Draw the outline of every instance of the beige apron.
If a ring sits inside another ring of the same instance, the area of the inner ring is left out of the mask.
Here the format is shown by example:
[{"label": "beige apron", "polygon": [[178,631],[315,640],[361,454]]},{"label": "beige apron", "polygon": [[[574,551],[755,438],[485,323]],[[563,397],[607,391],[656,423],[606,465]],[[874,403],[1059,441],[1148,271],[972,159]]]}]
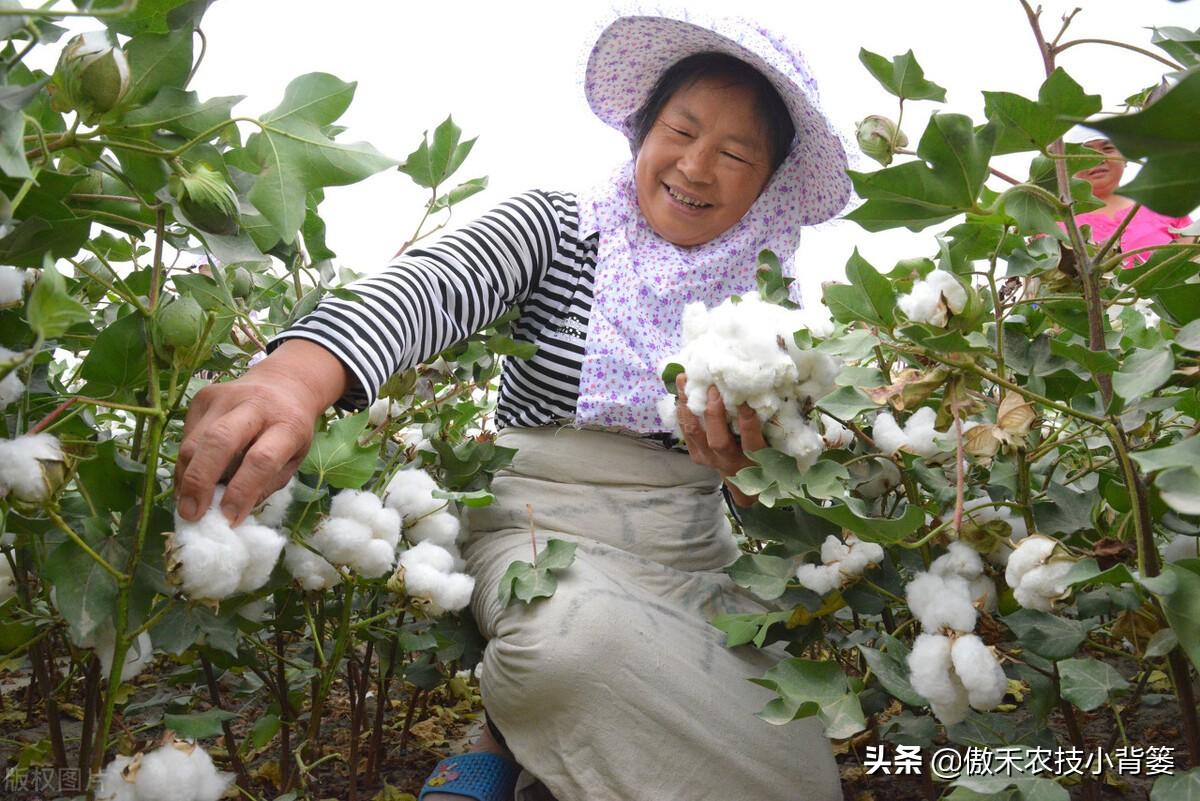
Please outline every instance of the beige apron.
[{"label": "beige apron", "polygon": [[[477,581],[471,609],[488,643],[483,660],[481,687],[484,705],[520,764],[562,801],[829,801],[843,798],[831,746],[815,717],[776,727],[754,716],[775,694],[745,679],[760,676],[782,656],[746,646],[730,649],[708,619],[722,612],[760,612],[769,609],[720,571],[740,553],[730,532],[717,472],[652,442],[609,432],[563,428],[504,429],[496,444],[519,449],[511,466],[494,477],[494,504],[471,510],[462,553]],[[498,581],[513,560],[532,560],[529,504],[539,549],[551,537],[578,542],[574,565],[559,573],[557,592],[550,598],[502,607],[497,596]]]}]

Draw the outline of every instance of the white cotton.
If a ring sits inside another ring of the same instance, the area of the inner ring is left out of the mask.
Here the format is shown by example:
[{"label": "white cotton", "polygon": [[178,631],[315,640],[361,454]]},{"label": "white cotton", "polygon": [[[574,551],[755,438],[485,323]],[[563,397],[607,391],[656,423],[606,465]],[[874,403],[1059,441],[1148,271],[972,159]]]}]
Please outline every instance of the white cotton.
[{"label": "white cotton", "polygon": [[285,486],[268,496],[259,509],[255,512],[255,516],[260,524],[273,528],[279,529],[284,522],[293,498],[293,491],[297,480],[293,477]]},{"label": "white cotton", "polygon": [[257,600],[242,604],[236,611],[238,615],[252,622],[262,622],[267,616],[271,603],[271,597],[265,597]]},{"label": "white cotton", "polygon": [[137,798],[141,801],[216,801],[224,795],[234,778],[234,774],[218,772],[210,757],[200,746],[172,741],[143,756],[136,778]]},{"label": "white cotton", "polygon": [[130,766],[133,761],[131,757],[118,755],[105,768],[97,781],[95,801],[138,801],[136,786],[133,781],[126,781],[124,774],[125,769]]},{"label": "white cotton", "polygon": [[382,501],[374,494],[368,491],[352,490],[343,490],[333,497],[329,517],[349,518],[369,527],[376,512],[383,508]]},{"label": "white cotton", "polygon": [[439,488],[433,478],[425,471],[418,469],[409,469],[397,472],[390,482],[385,492],[384,503],[389,507],[397,510],[405,521],[409,521],[426,516],[446,506],[447,500],[434,498],[431,493]]},{"label": "white cotton", "polygon": [[968,581],[969,594],[973,603],[977,608],[990,614],[996,613],[998,609],[998,599],[995,581],[987,575],[980,575]]},{"label": "white cotton", "polygon": [[841,574],[837,563],[819,565],[804,563],[797,568],[796,575],[797,581],[804,587],[816,593],[823,595],[838,588],[841,582]]},{"label": "white cotton", "polygon": [[918,572],[906,587],[906,599],[913,616],[917,618],[926,632],[937,632],[944,628],[968,633],[974,629],[977,619],[977,612],[973,605],[967,581],[960,576]]},{"label": "white cotton", "polygon": [[934,270],[922,280],[917,281],[911,292],[898,298],[897,305],[908,318],[916,322],[923,322],[943,328],[947,323],[949,315],[961,313],[967,302],[966,290],[952,274],[943,270]]},{"label": "white cotton", "polygon": [[451,546],[456,543],[460,532],[461,524],[457,517],[448,511],[441,511],[423,518],[414,525],[404,530],[405,538],[414,544],[427,542],[444,547]]},{"label": "white cotton", "polygon": [[856,462],[849,467],[852,475],[859,479],[867,478],[853,489],[862,497],[869,500],[874,500],[902,483],[902,478],[898,468],[895,463],[889,460],[873,460],[874,469],[863,462]]},{"label": "white cotton", "polygon": [[973,634],[967,634],[957,638],[952,647],[951,654],[955,672],[968,694],[970,705],[980,711],[989,711],[1001,703],[1008,687],[1007,678],[994,653],[979,637]]},{"label": "white cotton", "polygon": [[960,541],[953,541],[948,547],[948,552],[934,560],[930,567],[930,572],[942,575],[952,574],[961,576],[969,580],[978,577],[983,571],[983,563],[979,553],[968,544]]},{"label": "white cotton", "polygon": [[8,266],[0,266],[0,308],[6,308],[18,305],[22,302],[26,278],[26,271]]},{"label": "white cotton", "polygon": [[930,407],[922,407],[913,413],[905,423],[904,430],[907,441],[908,449],[921,456],[932,456],[940,450],[935,441],[937,433],[934,427],[936,416],[935,410]]},{"label": "white cotton", "polygon": [[798,310],[797,319],[802,321],[804,326],[812,336],[823,339],[832,335],[834,331],[834,325],[828,308],[822,305],[815,305]]},{"label": "white cotton", "polygon": [[17,589],[15,579],[7,557],[0,551],[0,605],[17,595]]},{"label": "white cotton", "polygon": [[374,537],[387,543],[394,551],[399,542],[402,526],[402,519],[400,513],[394,509],[388,508],[381,508],[372,515],[368,525]]},{"label": "white cotton", "polygon": [[876,415],[873,423],[872,436],[876,446],[885,454],[894,454],[906,445],[908,441],[903,431],[896,422],[894,416],[889,412],[881,412]]},{"label": "white cotton", "polygon": [[[931,703],[930,708],[937,719],[945,726],[955,725],[965,720],[969,711],[969,697],[963,688],[952,702],[946,704],[936,703]],[[957,676],[952,675],[952,680],[957,683]]]},{"label": "white cotton", "polygon": [[806,470],[814,464],[824,449],[824,443],[820,434],[807,420],[794,405],[786,405],[781,407],[777,413],[763,424],[762,428],[765,438],[770,446],[793,457],[801,471]]},{"label": "white cotton", "polygon": [[30,503],[43,501],[48,497],[52,488],[47,481],[45,470],[53,465],[65,461],[59,440],[48,432],[21,436],[14,439],[0,441],[0,497],[10,494],[19,499]]},{"label": "white cotton", "polygon": [[[19,376],[17,369],[12,369],[0,382],[0,408],[5,407],[19,399],[25,393],[25,386]],[[0,346],[0,362],[7,362],[17,355],[15,352]],[[0,267],[0,271],[6,268]]]},{"label": "white cotton", "polygon": [[1005,575],[1005,579],[1008,585],[1015,589],[1020,583],[1023,576],[1033,568],[1044,563],[1051,556],[1058,544],[1056,540],[1042,536],[1033,536],[1022,539],[1008,559]]},{"label": "white cotton", "polygon": [[395,564],[395,548],[382,539],[371,539],[356,556],[355,560],[350,565],[355,572],[366,578],[377,578],[389,572]]},{"label": "white cotton", "polygon": [[952,678],[953,665],[951,653],[952,644],[949,637],[940,634],[922,633],[915,640],[907,660],[910,672],[910,682],[914,690],[929,702],[941,704],[953,704],[960,695],[959,687]]},{"label": "white cotton", "polygon": [[314,591],[324,591],[341,582],[341,575],[327,560],[302,545],[295,543],[288,543],[285,549],[284,562],[286,569],[305,590]]},{"label": "white cotton", "polygon": [[832,562],[839,561],[849,555],[850,551],[850,546],[846,544],[835,535],[828,535],[822,544],[820,550],[820,557],[823,563],[828,564]]},{"label": "white cotton", "polygon": [[681,440],[685,437],[679,424],[677,411],[678,399],[675,395],[665,394],[660,397],[656,403],[656,408],[660,418],[665,427],[667,427],[674,436]]},{"label": "white cotton", "polygon": [[1028,536],[1028,530],[1023,516],[1015,513],[1010,507],[1002,505],[996,507],[991,499],[986,497],[967,499],[964,503],[965,516],[981,526],[989,522],[1000,520],[1008,523],[1012,531],[1010,538],[1014,543]]},{"label": "white cotton", "polygon": [[236,592],[249,562],[249,552],[239,536],[232,530],[214,498],[214,503],[201,519],[194,523],[177,518],[175,531],[172,535],[169,548],[173,564],[169,566],[176,583],[189,599],[220,600]]},{"label": "white cotton", "polygon": [[391,401],[387,398],[379,398],[369,407],[368,416],[368,424],[372,427],[378,427],[384,424],[389,418],[389,414],[391,407]]},{"label": "white cotton", "polygon": [[[153,656],[152,641],[148,632],[141,632],[136,640],[130,643],[126,651],[125,662],[119,679],[123,682],[128,681],[140,674],[150,662]],[[96,631],[93,639],[95,651],[101,665],[103,675],[106,680],[110,676],[115,648],[115,630],[111,623],[104,623]]]},{"label": "white cotton", "polygon": [[427,562],[416,562],[404,566],[405,571],[404,575],[405,591],[410,596],[429,600],[432,605],[430,612],[436,616],[445,611],[458,611],[469,604],[474,585],[474,579],[466,574],[440,571]]},{"label": "white cotton", "polygon": [[1075,563],[1065,560],[1058,560],[1034,567],[1024,573],[1014,591],[1014,597],[1018,604],[1025,608],[1048,612],[1052,610],[1054,602],[1068,591],[1065,577]]},{"label": "white cotton", "polygon": [[287,540],[281,533],[272,528],[248,520],[234,530],[245,546],[248,556],[248,562],[242,573],[237,590],[241,593],[257,590],[267,582]]},{"label": "white cotton", "polygon": [[438,572],[447,573],[456,571],[455,556],[448,550],[431,542],[422,542],[402,552],[399,558],[400,564],[407,569],[418,564],[426,565]]},{"label": "white cotton", "polygon": [[882,546],[876,543],[856,541],[850,547],[849,554],[841,560],[839,567],[844,574],[854,576],[861,575],[867,567],[878,565],[883,561],[884,553]]},{"label": "white cotton", "polygon": [[[1181,534],[1175,534],[1162,548],[1162,555],[1165,562],[1172,562],[1192,558],[1200,558],[1200,537]],[[0,597],[2,597],[2,590],[0,590]]]},{"label": "white cotton", "polygon": [[309,543],[319,551],[327,560],[336,565],[351,565],[359,554],[373,538],[370,529],[364,524],[354,519],[328,516],[310,538]]},{"label": "white cotton", "polygon": [[825,413],[820,415],[823,431],[822,438],[826,449],[842,449],[850,447],[855,439],[852,431]]}]

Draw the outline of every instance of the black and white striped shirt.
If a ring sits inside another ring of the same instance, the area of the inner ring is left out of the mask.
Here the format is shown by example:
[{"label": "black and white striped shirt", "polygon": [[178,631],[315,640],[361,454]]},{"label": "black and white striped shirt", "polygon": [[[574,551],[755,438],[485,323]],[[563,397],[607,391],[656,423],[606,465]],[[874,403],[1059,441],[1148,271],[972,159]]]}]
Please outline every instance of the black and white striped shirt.
[{"label": "black and white striped shirt", "polygon": [[497,427],[554,425],[574,418],[590,310],[598,236],[594,231],[581,236],[576,198],[573,193],[532,190],[508,200],[464,227],[446,234],[429,246],[411,249],[386,269],[349,285],[361,302],[327,297],[310,313],[272,341],[272,346],[290,337],[315,341],[338,356],[358,381],[338,402],[344,408],[359,409],[373,402],[380,387],[391,374],[418,364],[483,327],[515,305],[522,310],[513,330],[513,339],[537,345],[536,355],[527,360],[508,358],[502,371],[496,418]]}]

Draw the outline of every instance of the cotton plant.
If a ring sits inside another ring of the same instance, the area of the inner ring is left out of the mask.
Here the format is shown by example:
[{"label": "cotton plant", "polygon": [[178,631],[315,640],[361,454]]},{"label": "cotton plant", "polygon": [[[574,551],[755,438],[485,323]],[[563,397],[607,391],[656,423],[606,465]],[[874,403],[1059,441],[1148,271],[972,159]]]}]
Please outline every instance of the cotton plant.
[{"label": "cotton plant", "polygon": [[168,736],[167,742],[149,753],[139,753],[134,756],[117,756],[105,767],[98,780],[96,796],[97,801],[217,801],[229,791],[235,777],[233,773],[218,770],[209,755],[201,746]]},{"label": "cotton plant", "polygon": [[884,559],[884,550],[879,544],[863,541],[849,533],[844,541],[833,535],[827,536],[820,549],[821,564],[804,563],[797,568],[796,578],[801,585],[814,592],[824,595],[852,581],[863,573],[867,568],[879,565]]},{"label": "cotton plant", "polygon": [[[689,411],[701,417],[707,409],[709,387],[717,387],[725,406],[727,419],[733,423],[743,402],[755,410],[768,445],[795,458],[801,471],[810,468],[825,448],[820,430],[810,417],[814,402],[835,389],[834,379],[841,365],[830,356],[798,345],[793,334],[806,329],[810,319],[800,312],[761,300],[757,292],[750,292],[737,300],[730,298],[710,310],[701,303],[688,304],[682,318],[682,349],[659,365],[664,371],[670,363],[680,365],[686,375],[685,391]],[[660,399],[659,411],[665,425],[677,427],[678,423],[672,397]]]},{"label": "cotton plant", "polygon": [[939,440],[939,433],[935,430],[936,411],[930,407],[921,407],[911,414],[901,427],[890,412],[879,412],[874,419],[872,434],[876,447],[885,454],[894,455],[902,451],[925,457],[931,457],[944,450]]},{"label": "cotton plant", "polygon": [[13,439],[0,441],[0,497],[7,497],[29,505],[43,504],[61,485],[65,475],[65,459],[59,440],[51,434],[45,432],[19,436]]},{"label": "cotton plant", "polygon": [[401,515],[393,508],[385,507],[381,499],[372,492],[357,490],[344,490],[333,498],[330,513],[309,538],[309,542],[329,563],[345,566],[364,578],[379,578],[394,567],[401,531]]},{"label": "cotton plant", "polygon": [[419,469],[408,469],[397,472],[390,482],[385,493],[384,502],[389,508],[395,510],[402,517],[404,538],[413,545],[428,542],[439,546],[457,555],[457,542],[461,532],[461,523],[446,500],[431,495],[440,488],[428,473]]},{"label": "cotton plant", "polygon": [[1025,608],[1046,612],[1052,611],[1055,602],[1065,596],[1068,590],[1065,578],[1075,563],[1074,559],[1061,550],[1060,542],[1051,538],[1035,534],[1020,541],[1008,559],[1005,571],[1006,582],[1013,589],[1014,597],[1018,604]]},{"label": "cotton plant", "polygon": [[963,313],[969,300],[967,291],[954,275],[944,270],[935,269],[924,278],[915,283],[910,293],[900,296],[897,300],[897,306],[912,322],[921,322],[938,327],[946,327],[951,316]]},{"label": "cotton plant", "polygon": [[462,562],[447,549],[426,540],[417,544],[401,553],[397,570],[388,584],[389,589],[420,601],[430,616],[437,617],[447,612],[459,611],[469,605],[475,582],[473,577],[461,571]]}]

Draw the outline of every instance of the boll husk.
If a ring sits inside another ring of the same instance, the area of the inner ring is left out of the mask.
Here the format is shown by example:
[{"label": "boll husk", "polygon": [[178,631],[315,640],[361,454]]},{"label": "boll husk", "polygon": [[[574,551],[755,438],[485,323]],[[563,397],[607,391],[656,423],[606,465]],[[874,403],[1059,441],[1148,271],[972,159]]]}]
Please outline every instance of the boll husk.
[{"label": "boll husk", "polygon": [[170,177],[168,184],[169,190],[189,222],[203,232],[228,236],[236,235],[240,227],[239,205],[237,195],[219,172],[202,163],[194,166],[190,172],[184,171]]},{"label": "boll husk", "polygon": [[0,309],[18,306],[22,303],[23,299],[26,280],[26,271],[9,266],[0,266]]},{"label": "boll husk", "polygon": [[107,31],[91,31],[73,37],[61,53],[49,88],[54,109],[60,112],[76,110],[84,123],[91,124],[101,115],[117,106],[124,98],[130,87],[130,70],[126,55],[115,43]]},{"label": "boll husk", "polygon": [[901,311],[913,322],[922,322],[939,327],[945,327],[948,323],[950,316],[962,313],[968,304],[968,292],[954,275],[944,270],[935,269],[923,279],[916,282],[911,292],[898,298],[897,304]]},{"label": "boll husk", "polygon": [[[663,371],[671,363],[680,364],[686,374],[685,392],[689,411],[702,417],[707,409],[709,387],[716,386],[724,403],[728,422],[735,422],[741,403],[749,404],[762,423],[764,436],[770,446],[794,457],[802,471],[811,466],[825,447],[820,434],[809,418],[814,402],[834,389],[838,363],[827,355],[797,346],[793,334],[807,327],[805,315],[761,300],[755,291],[735,302],[731,298],[709,310],[701,302],[687,305],[682,320],[682,350],[659,365]],[[670,418],[663,423],[676,425]],[[666,404],[659,410],[667,414]]]},{"label": "boll husk", "polygon": [[908,143],[907,135],[898,130],[895,122],[888,118],[880,115],[871,115],[856,125],[856,139],[861,152],[884,166],[888,166],[892,161],[897,149],[906,147]]},{"label": "boll husk", "polygon": [[0,441],[0,496],[27,505],[34,506],[42,504],[62,486],[66,476],[65,458],[57,438],[47,433],[23,435],[11,440]]},{"label": "boll husk", "polygon": [[1065,578],[1075,561],[1061,552],[1056,553],[1059,544],[1056,540],[1040,535],[1034,535],[1021,540],[1008,559],[1005,574],[1006,581],[1013,590],[1015,600],[1021,607],[1048,612],[1052,610],[1054,602],[1067,594],[1068,590]]},{"label": "boll husk", "polygon": [[470,602],[474,586],[474,578],[464,573],[457,572],[460,562],[452,552],[430,542],[422,542],[400,554],[400,564],[387,586],[389,590],[407,595],[422,602],[427,612],[434,617],[442,615],[447,611],[457,611],[466,607]]}]

